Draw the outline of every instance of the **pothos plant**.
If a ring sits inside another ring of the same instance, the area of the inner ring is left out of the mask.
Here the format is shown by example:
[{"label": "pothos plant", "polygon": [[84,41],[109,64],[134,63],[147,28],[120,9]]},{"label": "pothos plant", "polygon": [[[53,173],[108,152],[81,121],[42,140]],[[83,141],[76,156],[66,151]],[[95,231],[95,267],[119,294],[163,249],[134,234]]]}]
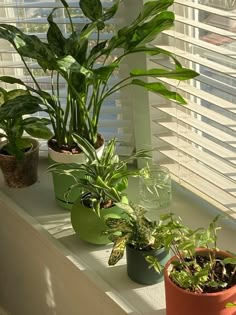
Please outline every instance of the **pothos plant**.
[{"label": "pothos plant", "polygon": [[8,91],[0,87],[0,140],[6,140],[5,145],[1,149],[1,153],[4,154],[15,156],[18,160],[22,158],[25,151],[30,148],[31,144],[30,139],[23,136],[29,135],[33,137],[47,139],[51,138],[52,132],[47,126],[50,122],[48,119],[36,117],[30,117],[28,116],[43,110],[42,105],[42,100],[35,96],[31,95],[29,91],[21,89],[16,89]]},{"label": "pothos plant", "polygon": [[[106,99],[121,89],[130,85],[142,87],[163,97],[181,104],[187,104],[182,96],[157,80],[161,78],[166,78],[180,80],[187,80],[198,76],[196,72],[183,67],[171,52],[158,47],[151,47],[147,45],[164,31],[172,27],[175,19],[174,13],[166,10],[173,4],[173,0],[167,0],[149,1],[144,4],[136,18],[132,21],[118,30],[109,40],[102,39],[101,32],[105,30],[106,24],[114,17],[122,2],[118,0],[108,9],[102,6],[101,0],[79,0],[80,10],[88,20],[82,29],[78,28],[72,15],[72,9],[65,0],[60,0],[65,12],[65,16],[69,21],[70,32],[65,36],[54,19],[54,15],[59,8],[54,8],[47,19],[49,25],[47,33],[47,43],[41,40],[37,36],[27,34],[15,26],[6,24],[0,24],[0,38],[9,41],[20,56],[35,86],[33,87],[17,78],[1,75],[0,80],[7,83],[23,85],[33,92],[38,94],[44,101],[45,110],[49,114],[54,134],[54,149],[61,151],[61,149],[73,151],[75,144],[72,134],[76,133],[89,141],[91,145],[96,146],[98,135],[98,125],[101,109]],[[146,55],[162,55],[172,60],[173,68],[134,69],[124,78],[115,83],[110,80],[112,75],[119,69],[121,63],[126,57],[136,53],[142,53]],[[41,69],[51,77],[51,92],[47,92],[42,89],[40,84],[28,65],[28,58],[35,61]],[[60,83],[67,82],[66,101],[65,108],[61,101]],[[155,80],[154,82],[146,82],[142,77],[149,77]],[[116,58],[108,58],[117,55],[117,48],[122,52]],[[91,48],[91,39],[95,34],[95,39]]]},{"label": "pothos plant", "polygon": [[[169,275],[171,280],[178,286],[189,291],[199,293],[210,293],[224,290],[236,285],[236,255],[234,254],[230,257],[222,258],[217,247],[217,231],[221,228],[216,224],[221,216],[217,215],[212,221],[207,229],[198,229],[194,231],[191,230],[179,223],[179,235],[172,240],[171,249],[177,258],[172,261],[173,267]],[[199,248],[207,250],[202,254],[195,250]]]},{"label": "pothos plant", "polygon": [[123,257],[126,246],[131,246],[134,248],[143,252],[148,263],[159,273],[162,271],[163,267],[156,258],[150,255],[145,255],[145,252],[152,250],[157,250],[161,248],[165,248],[168,251],[174,236],[174,231],[178,232],[176,229],[176,221],[173,213],[163,214],[158,221],[151,220],[146,216],[147,210],[142,206],[132,203],[128,205],[119,203],[118,206],[124,210],[124,214],[122,218],[108,218],[106,221],[106,225],[108,226],[108,230],[104,233],[108,234],[114,245],[108,261],[108,265],[114,265]]},{"label": "pothos plant", "polygon": [[73,136],[86,157],[86,162],[81,164],[73,163],[64,164],[60,163],[55,164],[49,167],[48,170],[59,174],[65,174],[73,177],[75,184],[72,185],[67,192],[67,196],[73,190],[77,189],[82,190],[81,202],[86,206],[93,209],[98,216],[100,216],[100,212],[102,208],[108,208],[121,201],[124,195],[124,191],[128,185],[128,176],[139,176],[141,170],[135,169],[128,169],[127,164],[135,159],[140,158],[147,159],[151,157],[148,155],[149,151],[145,150],[140,150],[136,152],[128,158],[122,161],[115,152],[116,148],[116,139],[114,138],[107,143],[101,157],[98,157],[96,150],[87,140],[75,134]]}]

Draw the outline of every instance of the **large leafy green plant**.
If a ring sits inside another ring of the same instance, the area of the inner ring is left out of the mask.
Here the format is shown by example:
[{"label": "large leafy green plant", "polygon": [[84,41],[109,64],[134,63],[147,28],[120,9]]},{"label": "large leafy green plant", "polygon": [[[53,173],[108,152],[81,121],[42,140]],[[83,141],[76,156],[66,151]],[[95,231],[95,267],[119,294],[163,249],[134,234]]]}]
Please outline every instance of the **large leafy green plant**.
[{"label": "large leafy green plant", "polygon": [[[65,145],[69,151],[76,140],[72,137],[72,133],[76,133],[85,138],[94,146],[97,140],[98,124],[102,105],[107,98],[119,90],[132,84],[145,88],[149,91],[157,93],[166,98],[181,104],[187,104],[183,97],[157,80],[153,82],[147,82],[141,77],[150,77],[154,79],[167,78],[181,80],[187,80],[195,77],[197,73],[182,66],[171,52],[157,47],[151,47],[147,45],[165,30],[173,26],[174,18],[174,13],[166,10],[173,4],[173,0],[158,0],[146,2],[138,15],[134,20],[120,29],[108,40],[101,39],[100,33],[105,27],[105,23],[115,15],[122,1],[118,0],[108,9],[103,8],[100,0],[79,0],[81,11],[90,20],[80,31],[74,24],[69,5],[65,0],[60,0],[70,22],[71,33],[66,38],[54,20],[53,15],[58,8],[53,9],[48,18],[49,27],[47,33],[47,44],[34,35],[29,35],[12,25],[0,24],[0,38],[8,40],[19,54],[34,83],[35,88],[14,77],[4,76],[0,77],[1,81],[12,84],[19,84],[38,94],[44,101],[45,110],[48,112],[54,132],[54,136],[59,151]],[[118,82],[110,86],[110,79],[112,75],[119,67],[123,59],[134,53],[143,53],[149,55],[163,55],[171,59],[173,63],[173,69],[163,68],[157,68],[149,70],[143,69],[134,69],[130,71],[129,75]],[[50,94],[42,90],[39,83],[27,64],[27,58],[31,58],[38,63],[39,67],[44,71],[51,74],[52,81]],[[63,110],[59,86],[63,79],[67,84],[66,106]],[[117,49],[122,49],[121,54],[114,60],[109,62],[109,56],[114,56]],[[89,47],[89,40],[96,33],[97,38],[93,47]]]},{"label": "large leafy green plant", "polygon": [[50,130],[46,125],[49,124],[48,119],[28,116],[42,110],[42,100],[39,98],[30,94],[28,90],[18,89],[7,91],[0,87],[0,140],[6,139],[6,143],[2,149],[4,153],[15,156],[17,159],[21,159],[25,150],[29,148],[31,144],[30,139],[23,136],[25,131],[29,135],[34,137],[46,139],[50,138],[52,134]]},{"label": "large leafy green plant", "polygon": [[86,163],[81,164],[73,163],[64,164],[60,162],[49,167],[48,170],[59,174],[65,174],[74,178],[75,184],[71,186],[67,194],[72,190],[78,189],[83,191],[83,196],[82,200],[85,205],[93,209],[100,217],[100,210],[103,208],[107,208],[111,206],[115,203],[121,201],[124,194],[124,190],[128,187],[128,176],[139,176],[140,170],[127,169],[127,164],[137,158],[149,158],[148,151],[146,150],[139,150],[128,158],[124,160],[120,160],[118,156],[115,152],[116,146],[116,139],[114,138],[110,140],[102,153],[101,157],[99,157],[94,147],[85,139],[75,134],[73,136],[86,157]]}]

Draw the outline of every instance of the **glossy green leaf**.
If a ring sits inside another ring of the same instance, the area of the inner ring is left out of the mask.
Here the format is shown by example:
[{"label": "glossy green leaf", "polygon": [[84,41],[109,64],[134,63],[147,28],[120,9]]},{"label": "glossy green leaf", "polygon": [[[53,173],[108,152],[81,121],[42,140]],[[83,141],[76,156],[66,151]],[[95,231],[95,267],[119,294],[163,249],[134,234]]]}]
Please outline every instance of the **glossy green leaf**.
[{"label": "glossy green leaf", "polygon": [[87,69],[79,64],[72,56],[65,56],[67,57],[60,58],[56,60],[57,68],[62,74],[65,78],[68,78],[68,75],[69,71],[80,73],[84,75],[89,78],[92,78],[93,76],[93,72],[88,69]]},{"label": "glossy green leaf", "polygon": [[135,85],[141,86],[146,88],[148,91],[156,93],[160,95],[169,100],[175,101],[183,105],[187,104],[187,103],[181,95],[168,89],[167,88],[164,84],[158,82],[156,83],[148,83],[141,80],[135,79],[130,82]]},{"label": "glossy green leaf", "polygon": [[107,10],[106,11],[103,15],[101,19],[104,21],[109,20],[115,15],[119,7],[119,5],[121,2],[121,0],[118,0],[112,7]]},{"label": "glossy green leaf", "polygon": [[152,56],[156,55],[161,54],[165,55],[171,58],[174,62],[177,67],[182,67],[180,63],[175,57],[172,53],[164,49],[158,47],[154,47],[138,46],[140,47],[135,47],[131,49],[126,52],[126,55],[143,52],[147,54]]},{"label": "glossy green leaf", "polygon": [[80,7],[85,16],[89,18],[90,20],[94,21],[100,19],[102,16],[102,8],[101,1],[99,0],[80,0]]},{"label": "glossy green leaf", "polygon": [[173,12],[165,11],[159,14],[151,19],[151,20],[141,25],[142,26],[138,26],[132,31],[133,32],[128,34],[129,38],[126,42],[124,46],[125,50],[133,48],[131,47],[136,47],[139,45],[143,45],[155,39],[158,34],[159,34],[164,30],[166,30],[172,27],[174,22],[174,16]]},{"label": "glossy green leaf", "polygon": [[19,84],[25,86],[25,83],[21,80],[14,77],[8,76],[0,76],[0,81],[11,84]]},{"label": "glossy green leaf", "polygon": [[40,111],[43,109],[38,105],[42,103],[42,100],[37,97],[30,95],[22,95],[7,101],[0,107],[0,120],[7,119],[15,119],[24,115],[28,114],[32,114],[38,111]]},{"label": "glossy green leaf", "polygon": [[0,107],[7,99],[7,94],[8,94],[6,90],[0,87]]},{"label": "glossy green leaf", "polygon": [[96,79],[100,79],[104,81],[107,81],[116,68],[119,68],[118,63],[114,62],[107,66],[99,67],[101,68],[96,68],[93,72],[96,78]]},{"label": "glossy green leaf", "polygon": [[91,163],[95,160],[97,160],[98,159],[97,154],[95,149],[87,140],[80,136],[76,134],[73,134],[73,138],[74,140],[79,146],[86,156],[90,162]]},{"label": "glossy green leaf", "polygon": [[164,10],[168,9],[173,3],[175,1],[171,0],[161,0],[157,1],[150,1],[145,3],[142,10],[139,15],[137,19],[136,18],[136,23],[139,23],[144,20],[148,18],[148,19],[152,16],[154,16],[163,11]]},{"label": "glossy green leaf", "polygon": [[54,23],[53,18],[53,14],[56,9],[54,9],[50,14],[47,19],[50,26],[49,27],[47,33],[47,37],[48,43],[50,47],[58,57],[60,56],[64,56],[64,48],[66,41],[66,39],[64,38],[60,29],[56,23]]},{"label": "glossy green leaf", "polygon": [[102,52],[106,45],[107,41],[108,40],[104,41],[103,41],[94,46],[91,51],[89,57],[89,59],[94,56],[95,56],[100,53]]},{"label": "glossy green leaf", "polygon": [[24,95],[30,95],[29,91],[22,89],[12,89],[14,90],[10,90],[7,94],[7,100],[10,100],[16,98],[17,96]]},{"label": "glossy green leaf", "polygon": [[225,264],[235,264],[236,266],[236,257],[229,257],[227,258],[226,258],[223,260]]},{"label": "glossy green leaf", "polygon": [[88,46],[88,40],[85,36],[82,40],[81,36],[77,32],[73,32],[66,41],[65,44],[64,50],[65,50],[66,55],[70,55],[81,64],[83,64],[86,59],[86,57]]},{"label": "glossy green leaf", "polygon": [[198,73],[192,70],[185,68],[178,68],[174,70],[158,69],[153,69],[147,70],[135,69],[130,72],[130,75],[135,77],[136,76],[145,76],[162,77],[179,80],[186,80],[191,79],[199,75],[198,74]]},{"label": "glossy green leaf", "polygon": [[28,123],[25,127],[25,131],[31,136],[37,138],[45,139],[49,139],[53,136],[52,132],[44,123],[40,121],[36,121],[36,122],[29,124]]}]

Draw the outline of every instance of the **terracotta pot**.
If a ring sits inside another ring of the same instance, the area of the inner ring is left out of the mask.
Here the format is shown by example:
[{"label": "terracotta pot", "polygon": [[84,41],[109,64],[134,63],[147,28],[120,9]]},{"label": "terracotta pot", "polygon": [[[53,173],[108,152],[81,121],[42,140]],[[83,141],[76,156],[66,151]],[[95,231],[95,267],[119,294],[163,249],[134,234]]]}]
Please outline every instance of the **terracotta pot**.
[{"label": "terracotta pot", "polygon": [[31,143],[32,143],[32,147],[29,151],[25,153],[23,159],[19,160],[16,159],[15,156],[0,154],[0,166],[3,173],[4,179],[7,186],[14,188],[20,188],[27,187],[35,183],[38,178],[37,174],[39,154],[39,145],[38,141],[34,139],[30,139]]},{"label": "terracotta pot", "polygon": [[[73,191],[65,198],[65,194],[72,185],[76,183],[72,176],[61,174],[52,173],[54,192],[57,204],[65,209],[70,210],[75,202],[79,197],[81,195],[81,191],[77,188],[77,189]],[[48,150],[49,160],[50,165],[57,163],[65,163],[63,164],[76,163],[81,164],[85,162],[85,156],[83,153],[75,154],[70,154],[59,152],[54,150],[48,146]],[[100,158],[104,149],[104,141],[103,144],[98,150],[97,148],[97,153]]]},{"label": "terracotta pot", "polygon": [[150,264],[146,261],[145,256],[153,256],[158,259],[161,265],[165,265],[165,264],[170,257],[169,253],[164,249],[166,248],[161,248],[157,250],[142,251],[135,248],[129,245],[126,248],[127,270],[128,276],[134,281],[138,283],[149,285],[157,283],[163,281],[163,272],[159,273],[154,270],[154,268],[150,268]]},{"label": "terracotta pot", "polygon": [[[171,269],[171,261],[176,259],[176,257],[172,257],[168,262],[165,267],[164,274],[165,285],[166,303],[166,315],[236,315],[236,308],[227,308],[225,307],[228,302],[232,302],[236,303],[236,285],[226,290],[220,292],[212,293],[204,293],[202,294],[190,292],[181,288],[177,286],[171,281],[169,277],[169,273]],[[223,257],[230,257],[231,255],[225,252],[219,251],[218,254]],[[201,252],[206,252],[206,250],[200,249]]]}]

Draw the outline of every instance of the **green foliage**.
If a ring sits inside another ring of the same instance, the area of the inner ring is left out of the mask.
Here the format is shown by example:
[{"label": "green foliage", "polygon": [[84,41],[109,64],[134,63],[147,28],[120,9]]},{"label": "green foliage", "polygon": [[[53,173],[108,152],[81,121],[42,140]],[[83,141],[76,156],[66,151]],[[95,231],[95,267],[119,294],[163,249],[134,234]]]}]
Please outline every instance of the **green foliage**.
[{"label": "green foliage", "polygon": [[226,306],[227,308],[236,307],[236,303],[232,303],[230,302],[226,304]]},{"label": "green foliage", "polygon": [[17,89],[7,91],[2,88],[0,90],[0,128],[2,131],[0,134],[0,139],[6,139],[6,144],[3,149],[10,155],[16,156],[17,159],[21,159],[23,156],[24,150],[30,147],[30,140],[26,138],[23,138],[23,134],[25,131],[28,135],[39,138],[48,139],[52,136],[50,129],[46,126],[51,122],[46,119],[34,117],[28,117],[26,116],[43,110],[41,106],[42,100],[39,98],[30,94],[29,90]]},{"label": "green foliage", "polygon": [[[170,277],[172,281],[182,288],[190,291],[199,293],[210,292],[216,292],[236,284],[236,257],[221,258],[218,254],[217,241],[217,231],[221,228],[216,225],[221,215],[217,215],[206,230],[202,228],[193,231],[180,224],[179,229],[179,237],[173,236],[174,241],[171,245],[171,249],[177,258],[176,260],[172,261],[173,268],[170,273]],[[203,253],[196,253],[197,248],[207,249]],[[227,268],[230,264],[231,268]]]},{"label": "green foliage", "polygon": [[63,164],[59,163],[51,166],[47,169],[50,171],[71,176],[75,179],[75,184],[71,187],[67,193],[69,194],[71,190],[77,189],[82,189],[85,196],[83,200],[88,205],[100,216],[100,212],[101,208],[112,205],[113,203],[122,201],[123,191],[127,188],[129,176],[138,176],[140,171],[138,170],[130,170],[127,168],[127,164],[134,159],[141,158],[149,158],[147,150],[139,150],[126,160],[120,160],[118,156],[115,153],[116,142],[115,138],[108,142],[107,146],[105,147],[101,157],[98,157],[96,150],[87,140],[75,134],[74,133],[73,137],[85,155],[87,159],[86,163],[82,164]]},{"label": "green foliage", "polygon": [[[49,25],[47,33],[48,44],[33,35],[29,35],[12,25],[0,24],[0,38],[9,41],[21,57],[36,87],[35,89],[29,86],[20,80],[5,76],[0,77],[1,81],[12,84],[17,83],[27,87],[30,91],[38,94],[44,101],[44,110],[48,112],[53,129],[54,135],[59,147],[66,145],[70,146],[74,141],[72,134],[76,133],[85,138],[93,145],[97,142],[97,131],[101,108],[105,100],[114,93],[123,88],[130,85],[136,85],[158,94],[167,99],[182,104],[187,104],[182,96],[172,91],[166,86],[159,82],[148,83],[138,78],[149,77],[155,80],[162,77],[179,80],[187,80],[198,76],[196,72],[182,67],[172,53],[157,47],[150,47],[149,43],[164,31],[173,26],[175,15],[167,9],[173,4],[173,0],[148,1],[143,6],[137,17],[127,25],[118,30],[110,40],[101,40],[100,32],[105,28],[105,22],[113,18],[119,8],[121,1],[117,0],[109,9],[103,8],[100,0],[80,0],[80,8],[89,21],[80,31],[74,23],[71,15],[73,11],[65,0],[60,0],[63,6],[70,23],[71,32],[68,37],[64,36],[60,28],[54,21],[54,13],[59,9],[54,7],[47,20]],[[149,55],[157,55],[162,54],[171,59],[173,64],[173,69],[154,69],[148,70],[138,69],[132,70],[127,77],[112,85],[110,81],[111,76],[119,67],[122,62],[127,56],[138,52]],[[50,94],[42,91],[39,83],[27,65],[27,58],[33,59],[43,71],[50,73],[52,78],[57,78],[52,81]],[[60,102],[60,91],[59,87],[63,78],[67,83],[67,90],[66,107],[64,111]],[[108,57],[114,55],[117,48],[122,50],[120,56],[114,61],[108,62]],[[97,35],[92,48],[88,44],[90,39],[93,34]]]},{"label": "green foliage", "polygon": [[[138,250],[144,251],[145,255],[145,250],[158,249],[164,247],[168,250],[175,236],[176,226],[178,227],[178,221],[175,220],[173,214],[171,213],[161,216],[160,221],[152,221],[148,219],[146,215],[147,210],[143,207],[132,203],[128,205],[117,203],[124,211],[127,217],[121,218],[107,218],[106,223],[109,229],[105,232],[114,243],[113,248],[108,263],[110,265],[115,265],[123,256],[126,245],[130,245]],[[146,256],[146,260],[150,263],[150,267],[153,267],[158,272],[162,271],[162,267],[154,257]]]}]

